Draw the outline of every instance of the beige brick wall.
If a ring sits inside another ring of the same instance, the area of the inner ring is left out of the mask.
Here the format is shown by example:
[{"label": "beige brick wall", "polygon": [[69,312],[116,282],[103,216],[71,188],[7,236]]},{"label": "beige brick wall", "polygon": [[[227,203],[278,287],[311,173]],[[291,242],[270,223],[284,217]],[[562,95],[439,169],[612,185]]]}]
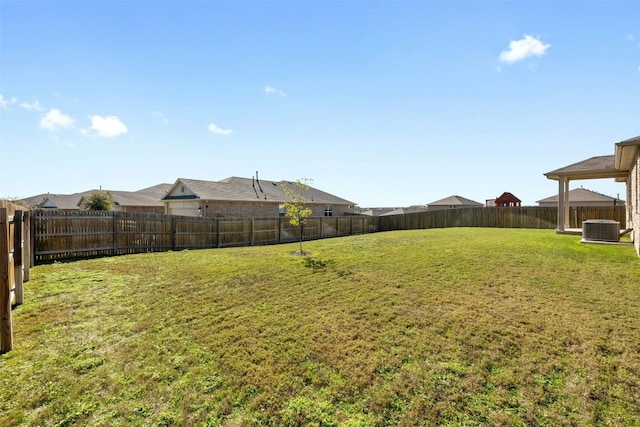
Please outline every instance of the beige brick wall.
[{"label": "beige brick wall", "polygon": [[[204,216],[211,217],[231,217],[254,218],[266,217],[269,218],[279,216],[279,212],[281,203],[275,202],[263,202],[258,201],[254,202],[203,202],[204,212]],[[346,205],[332,205],[333,209],[333,216],[341,216],[353,214],[353,208]],[[324,216],[325,212],[325,204],[307,204],[313,211],[313,216]]]},{"label": "beige brick wall", "polygon": [[636,155],[636,160],[630,172],[629,178],[627,183],[628,187],[627,204],[628,204],[627,215],[627,227],[633,227],[632,238],[639,257],[640,255],[640,149]]}]

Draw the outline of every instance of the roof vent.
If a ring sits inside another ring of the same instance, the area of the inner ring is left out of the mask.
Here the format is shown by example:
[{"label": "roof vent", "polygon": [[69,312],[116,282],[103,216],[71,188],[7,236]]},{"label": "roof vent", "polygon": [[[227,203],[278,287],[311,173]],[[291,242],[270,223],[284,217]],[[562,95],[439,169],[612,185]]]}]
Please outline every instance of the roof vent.
[{"label": "roof vent", "polygon": [[603,220],[587,220],[582,222],[582,237],[584,241],[595,241],[618,242],[620,239],[620,227],[619,222],[612,220]]}]

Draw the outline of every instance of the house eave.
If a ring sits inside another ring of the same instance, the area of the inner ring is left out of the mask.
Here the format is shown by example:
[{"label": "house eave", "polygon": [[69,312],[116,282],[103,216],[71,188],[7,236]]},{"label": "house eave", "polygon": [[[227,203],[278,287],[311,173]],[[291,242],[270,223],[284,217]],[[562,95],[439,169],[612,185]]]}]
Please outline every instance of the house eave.
[{"label": "house eave", "polygon": [[615,152],[615,167],[617,170],[625,172],[625,175],[630,170],[636,158],[638,147],[640,144],[640,138],[635,138],[633,139],[616,143]]},{"label": "house eave", "polygon": [[615,179],[622,178],[626,178],[627,174],[627,171],[612,170],[609,169],[605,170],[582,171],[578,172],[556,173],[551,172],[544,174],[548,179],[555,180],[567,179],[572,180],[592,179],[615,178]]}]

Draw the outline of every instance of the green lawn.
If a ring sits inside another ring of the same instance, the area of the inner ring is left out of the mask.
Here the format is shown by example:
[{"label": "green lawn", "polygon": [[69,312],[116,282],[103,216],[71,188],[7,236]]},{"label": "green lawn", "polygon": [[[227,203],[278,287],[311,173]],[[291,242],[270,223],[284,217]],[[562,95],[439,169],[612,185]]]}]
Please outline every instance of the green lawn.
[{"label": "green lawn", "polygon": [[25,304],[13,311],[14,350],[0,357],[0,425],[225,425],[321,426],[446,425],[567,425],[640,426],[640,262],[631,246],[581,245],[578,236],[560,236],[549,230],[459,228],[395,232],[304,242],[308,257],[292,256],[298,244],[134,255],[36,266],[25,289]]}]

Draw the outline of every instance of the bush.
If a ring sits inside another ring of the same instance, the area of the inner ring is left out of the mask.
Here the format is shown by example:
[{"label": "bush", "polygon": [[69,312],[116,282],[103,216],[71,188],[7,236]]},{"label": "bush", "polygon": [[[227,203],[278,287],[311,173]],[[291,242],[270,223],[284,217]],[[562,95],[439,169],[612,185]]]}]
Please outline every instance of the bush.
[{"label": "bush", "polygon": [[111,194],[106,191],[102,190],[96,190],[91,193],[91,195],[82,201],[82,209],[89,211],[107,211],[112,209],[114,202]]}]

